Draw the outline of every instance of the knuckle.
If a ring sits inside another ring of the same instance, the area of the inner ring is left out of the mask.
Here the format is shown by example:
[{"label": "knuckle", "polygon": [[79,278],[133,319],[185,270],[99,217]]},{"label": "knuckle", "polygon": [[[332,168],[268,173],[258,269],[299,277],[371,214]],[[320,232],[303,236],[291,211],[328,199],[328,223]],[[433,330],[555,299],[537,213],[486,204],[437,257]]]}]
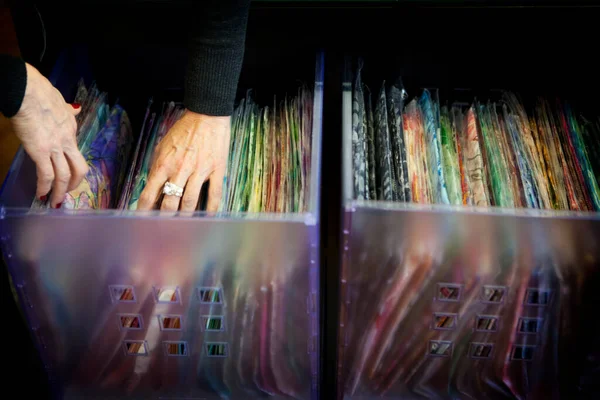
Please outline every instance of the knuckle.
[{"label": "knuckle", "polygon": [[156,169],[156,173],[160,175],[163,175],[168,174],[169,170],[169,169],[166,163],[161,162],[157,165]]},{"label": "knuckle", "polygon": [[172,199],[163,199],[161,209],[166,210],[170,210],[168,211],[174,210],[177,208]]},{"label": "knuckle", "polygon": [[54,176],[53,172],[49,171],[42,171],[40,175],[40,179],[45,182],[51,182],[54,180]]},{"label": "knuckle", "polygon": [[57,156],[62,154],[63,153],[63,149],[57,138],[57,140],[54,142],[53,142],[49,149],[49,152],[51,156]]},{"label": "knuckle", "polygon": [[193,169],[188,165],[182,165],[178,170],[178,176],[185,178],[189,177],[193,173]]},{"label": "knuckle", "polygon": [[36,154],[40,156],[49,157],[50,153],[51,155],[51,150],[52,146],[47,142],[43,142],[36,145],[33,150],[35,154]]},{"label": "knuckle", "polygon": [[177,171],[178,170],[182,170],[185,166],[185,159],[183,158],[179,158],[175,160],[174,165]]},{"label": "knuckle", "polygon": [[191,209],[195,208],[196,202],[196,200],[191,197],[184,197],[182,201],[182,208],[187,209]]},{"label": "knuckle", "polygon": [[71,178],[71,174],[69,173],[61,173],[57,178],[57,182],[61,184],[67,184],[69,183]]},{"label": "knuckle", "polygon": [[144,192],[140,195],[139,199],[139,203],[142,204],[148,204],[150,201],[150,197],[148,193]]},{"label": "knuckle", "polygon": [[79,181],[84,178],[87,173],[88,172],[84,169],[76,169],[74,173],[73,174],[73,178],[75,178]]},{"label": "knuckle", "polygon": [[63,152],[69,155],[73,155],[75,152],[76,148],[72,142],[72,140],[65,140],[62,147],[63,148]]}]

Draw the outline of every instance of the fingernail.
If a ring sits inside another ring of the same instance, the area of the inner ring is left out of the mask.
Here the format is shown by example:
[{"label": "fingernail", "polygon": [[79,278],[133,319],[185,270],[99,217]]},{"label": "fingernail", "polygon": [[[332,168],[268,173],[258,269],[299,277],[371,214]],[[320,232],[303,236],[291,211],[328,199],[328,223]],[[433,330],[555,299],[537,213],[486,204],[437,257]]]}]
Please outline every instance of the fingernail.
[{"label": "fingernail", "polygon": [[71,105],[74,109],[78,109],[82,106],[78,103],[72,103]]},{"label": "fingernail", "polygon": [[44,202],[47,200],[47,195],[44,195],[40,197],[40,199],[43,203]]},{"label": "fingernail", "polygon": [[63,203],[61,202],[62,203],[58,203],[56,207],[57,209],[61,208],[61,207]]}]

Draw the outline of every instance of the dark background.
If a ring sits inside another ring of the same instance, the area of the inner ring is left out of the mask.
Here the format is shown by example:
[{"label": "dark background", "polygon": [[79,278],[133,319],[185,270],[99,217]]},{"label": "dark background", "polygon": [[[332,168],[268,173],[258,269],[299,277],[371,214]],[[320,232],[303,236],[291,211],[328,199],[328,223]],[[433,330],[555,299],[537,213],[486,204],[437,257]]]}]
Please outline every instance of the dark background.
[{"label": "dark background", "polygon": [[[509,89],[525,94],[560,95],[575,103],[578,108],[598,116],[600,80],[598,73],[600,7],[593,1],[457,1],[283,1],[253,1],[248,29],[245,65],[240,82],[240,95],[252,87],[258,102],[269,103],[274,93],[280,96],[295,91],[299,82],[312,83],[316,50],[326,51],[323,145],[321,257],[322,330],[322,399],[334,399],[338,285],[339,245],[341,202],[340,190],[341,140],[341,89],[344,57],[348,55],[365,57],[364,81],[376,92],[383,79],[390,81],[401,75],[411,97],[423,87],[438,87],[443,101],[456,99],[456,88],[466,88],[481,99],[491,95],[490,89]],[[95,77],[101,89],[107,91],[128,110],[135,128],[139,129],[140,115],[148,97],[180,101],[186,54],[186,39],[193,20],[189,1],[55,1],[35,4],[32,0],[15,0],[12,9],[23,58],[48,75],[63,49],[75,46],[89,55],[89,75]],[[5,272],[2,281],[2,301],[5,318],[7,370],[2,378],[23,397],[49,398],[45,374],[12,296]],[[569,371],[561,394],[565,398],[590,398],[577,378],[585,360],[572,359],[560,369]]]}]

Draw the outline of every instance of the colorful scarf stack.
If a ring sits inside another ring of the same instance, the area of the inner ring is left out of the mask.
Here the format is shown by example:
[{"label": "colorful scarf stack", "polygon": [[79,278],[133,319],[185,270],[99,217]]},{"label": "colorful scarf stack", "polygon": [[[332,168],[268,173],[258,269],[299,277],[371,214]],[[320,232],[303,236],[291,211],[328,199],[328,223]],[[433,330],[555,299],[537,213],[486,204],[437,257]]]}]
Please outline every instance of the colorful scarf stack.
[{"label": "colorful scarf stack", "polygon": [[[410,102],[403,108],[404,92],[400,82],[386,89],[384,81],[376,104],[373,121],[369,116],[372,112],[368,90],[361,78],[363,65],[360,61],[353,87],[353,111],[352,138],[355,199],[411,202],[429,204],[473,205],[484,207],[493,206],[508,208],[522,207],[561,210],[590,211],[600,210],[600,191],[597,156],[600,152],[596,133],[598,125],[575,113],[569,105],[556,101],[552,107],[546,99],[539,99],[533,113],[528,114],[516,94],[506,92],[499,103],[473,101],[471,106],[440,107],[437,91],[425,89],[420,97]],[[371,145],[370,132],[375,132],[375,146]]]},{"label": "colorful scarf stack", "polygon": [[220,207],[222,211],[237,212],[302,212],[307,210],[310,191],[313,96],[311,91],[302,87],[295,98],[283,100],[279,105],[275,102],[272,108],[267,107],[261,108],[252,99],[250,92],[235,110],[232,119],[232,130],[230,146],[230,155],[226,175],[222,201]]},{"label": "colorful scarf stack", "polygon": [[133,163],[129,169],[129,174],[120,203],[120,208],[126,208],[130,210],[136,210],[140,196],[147,182],[148,176],[157,145],[167,133],[174,124],[183,114],[185,108],[172,102],[163,106],[162,113],[158,115],[155,113],[150,114],[150,110],[152,105],[152,101],[150,101],[142,127],[142,129],[135,152]]},{"label": "colorful scarf stack", "polygon": [[[80,82],[76,98],[82,105],[82,110],[76,119],[78,123],[77,140],[80,151],[88,163],[89,170],[86,176],[77,188],[67,193],[61,208],[68,209],[103,209],[116,207],[127,167],[132,140],[131,125],[127,114],[119,104],[110,108],[106,101],[106,93],[100,93],[94,84],[89,90]],[[48,203],[35,199],[32,208],[48,208]]]},{"label": "colorful scarf stack", "polygon": [[[272,108],[258,106],[249,95],[240,102],[233,115],[229,158],[220,209],[227,212],[304,212],[308,209],[311,169],[313,96],[310,90],[303,86],[295,97],[274,104]],[[100,93],[94,85],[88,89],[81,82],[76,97],[82,104],[82,112],[76,117],[79,126],[77,138],[78,145],[88,162],[91,170],[78,188],[67,194],[63,207],[69,209],[106,209],[111,208],[137,210],[139,198],[145,187],[158,144],[184,112],[184,107],[171,102],[163,104],[160,112],[152,111],[152,100],[149,102],[135,147],[130,155],[133,140],[128,116],[118,104],[110,108],[106,101],[107,93]],[[32,208],[47,208],[47,204],[35,199]],[[199,203],[200,211],[205,207],[206,191],[203,191]]]}]

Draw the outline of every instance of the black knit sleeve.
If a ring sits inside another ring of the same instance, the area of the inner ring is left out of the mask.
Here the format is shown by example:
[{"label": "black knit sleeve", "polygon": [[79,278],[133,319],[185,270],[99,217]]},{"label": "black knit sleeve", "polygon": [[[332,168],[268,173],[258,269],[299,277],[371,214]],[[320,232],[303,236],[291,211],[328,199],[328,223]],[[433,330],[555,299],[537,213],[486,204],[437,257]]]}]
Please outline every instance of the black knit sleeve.
[{"label": "black knit sleeve", "polygon": [[232,114],[238,82],[244,54],[246,30],[250,0],[205,0],[195,3],[200,6],[195,12],[197,17],[193,18],[194,24],[190,42],[189,58],[185,82],[185,90],[184,105],[191,111],[203,114],[217,116],[228,116]]},{"label": "black knit sleeve", "polygon": [[27,72],[24,60],[7,55],[0,54],[0,113],[9,118],[14,116],[20,110],[25,93],[27,81]]}]

